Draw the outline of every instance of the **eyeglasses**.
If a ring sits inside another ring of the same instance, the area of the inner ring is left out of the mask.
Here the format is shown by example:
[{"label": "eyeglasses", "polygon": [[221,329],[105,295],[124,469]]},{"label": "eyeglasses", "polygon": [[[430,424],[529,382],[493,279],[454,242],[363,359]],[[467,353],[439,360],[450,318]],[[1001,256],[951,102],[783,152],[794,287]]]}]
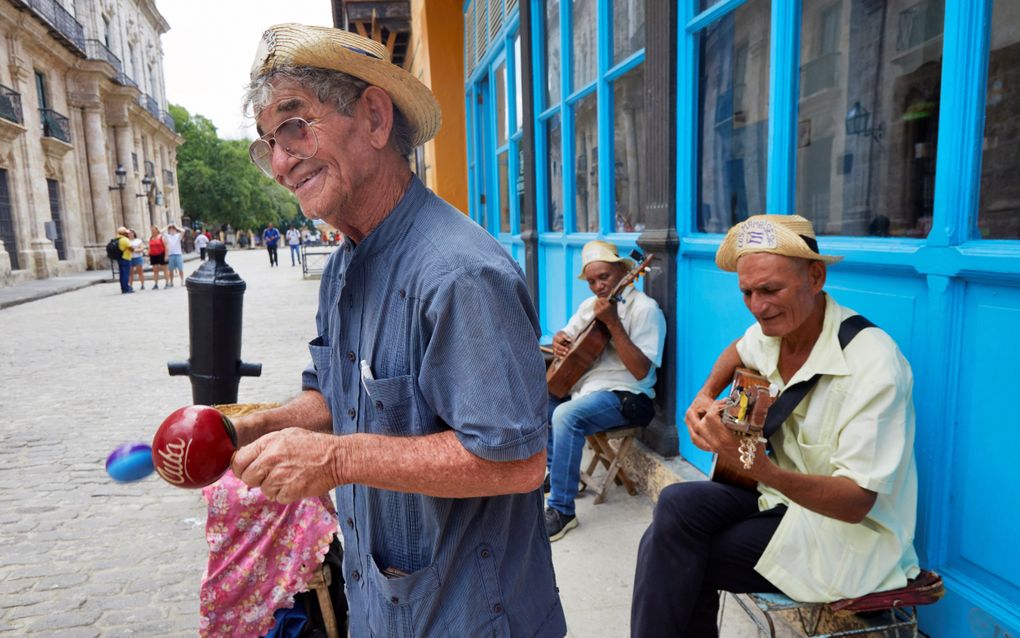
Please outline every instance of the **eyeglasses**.
[{"label": "eyeglasses", "polygon": [[272,167],[272,157],[275,146],[279,144],[283,151],[292,157],[302,160],[312,158],[318,150],[318,142],[316,134],[311,128],[311,123],[300,117],[295,117],[286,120],[279,124],[275,130],[253,141],[249,147],[249,154],[251,161],[267,175],[271,178],[275,178]]}]

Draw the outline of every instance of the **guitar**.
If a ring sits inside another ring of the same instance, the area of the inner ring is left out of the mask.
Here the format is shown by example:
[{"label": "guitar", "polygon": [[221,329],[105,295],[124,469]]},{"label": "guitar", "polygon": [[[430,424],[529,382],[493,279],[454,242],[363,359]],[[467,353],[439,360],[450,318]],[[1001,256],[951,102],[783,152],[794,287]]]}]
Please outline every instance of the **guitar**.
[{"label": "guitar", "polygon": [[[722,422],[735,434],[734,443],[740,445],[743,459],[748,459],[744,450],[753,448],[762,436],[768,411],[775,399],[777,389],[768,379],[749,369],[738,367],[735,371],[734,378],[721,415]],[[712,481],[724,483],[753,491],[757,489],[757,483],[740,464],[732,463],[716,454],[713,459],[710,477]],[[754,462],[752,452],[749,462]]]},{"label": "guitar", "polygon": [[[554,358],[547,370],[547,382],[550,394],[559,398],[565,398],[576,383],[590,368],[609,343],[610,335],[608,328],[603,323],[593,316],[573,341],[569,352],[562,357]],[[619,301],[625,288],[647,272],[647,268],[654,257],[650,252],[616,284],[608,298]],[[636,261],[641,255],[632,253]]]}]

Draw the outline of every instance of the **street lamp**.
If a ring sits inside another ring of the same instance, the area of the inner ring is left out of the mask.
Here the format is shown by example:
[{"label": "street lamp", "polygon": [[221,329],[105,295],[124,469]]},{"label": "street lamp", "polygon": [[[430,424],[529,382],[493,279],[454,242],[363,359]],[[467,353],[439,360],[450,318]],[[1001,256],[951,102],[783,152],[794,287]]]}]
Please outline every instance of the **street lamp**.
[{"label": "street lamp", "polygon": [[148,197],[152,190],[154,182],[152,177],[148,175],[145,175],[142,181],[143,188],[144,192],[136,194],[136,197]]},{"label": "street lamp", "polygon": [[123,190],[126,184],[127,172],[121,163],[120,165],[119,163],[115,171],[116,186],[110,186],[109,191],[119,190]]},{"label": "street lamp", "polygon": [[883,126],[880,122],[879,127],[869,128],[869,122],[872,114],[858,101],[856,101],[847,113],[845,120],[845,125],[847,136],[870,136],[876,140],[881,139],[883,132]]}]

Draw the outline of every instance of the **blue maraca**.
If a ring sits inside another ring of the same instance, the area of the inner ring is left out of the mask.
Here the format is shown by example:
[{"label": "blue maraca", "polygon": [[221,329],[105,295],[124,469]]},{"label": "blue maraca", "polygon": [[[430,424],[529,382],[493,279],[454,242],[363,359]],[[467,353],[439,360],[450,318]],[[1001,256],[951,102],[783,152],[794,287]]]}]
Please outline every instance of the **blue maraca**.
[{"label": "blue maraca", "polygon": [[116,482],[130,482],[139,480],[151,474],[154,470],[151,447],[143,443],[126,443],[117,447],[108,457],[106,463],[106,469],[108,473]]}]

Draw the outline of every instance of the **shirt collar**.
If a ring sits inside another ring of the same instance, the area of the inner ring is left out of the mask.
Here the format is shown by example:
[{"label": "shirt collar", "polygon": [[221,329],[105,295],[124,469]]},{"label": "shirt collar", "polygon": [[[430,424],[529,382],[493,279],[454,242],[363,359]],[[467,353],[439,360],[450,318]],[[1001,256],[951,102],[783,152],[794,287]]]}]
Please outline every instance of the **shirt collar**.
[{"label": "shirt collar", "polygon": [[416,175],[412,174],[410,182],[404,194],[393,209],[386,216],[355,248],[348,238],[348,245],[354,248],[352,258],[360,260],[369,258],[389,246],[394,244],[406,234],[416,217],[415,213],[420,207],[426,196],[428,191]]}]

